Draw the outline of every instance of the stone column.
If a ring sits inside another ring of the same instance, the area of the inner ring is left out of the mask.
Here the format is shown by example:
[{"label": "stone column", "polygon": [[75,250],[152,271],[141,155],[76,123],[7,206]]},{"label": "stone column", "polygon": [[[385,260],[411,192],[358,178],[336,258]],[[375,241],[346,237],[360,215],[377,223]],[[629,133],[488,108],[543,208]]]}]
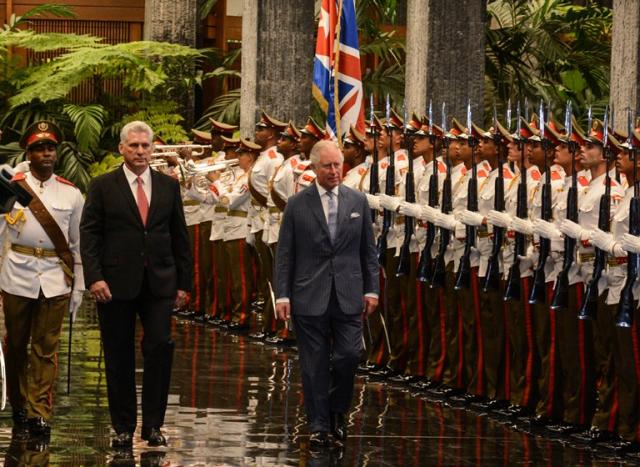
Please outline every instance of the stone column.
[{"label": "stone column", "polygon": [[627,130],[627,107],[631,108],[635,115],[640,109],[640,3],[636,0],[613,0],[613,29],[611,63],[611,76],[610,99],[614,106],[616,129]]},{"label": "stone column", "polygon": [[314,0],[269,0],[268,2],[255,0],[244,0],[243,7],[242,42],[242,74],[241,97],[241,132],[244,137],[253,135],[256,119],[261,109],[278,119],[287,120],[291,119],[298,125],[302,124],[310,113],[312,100],[311,87],[315,31]]},{"label": "stone column", "polygon": [[[160,41],[184,45],[192,47],[196,47],[196,29],[198,22],[197,0],[145,0],[145,7],[144,40]],[[192,124],[194,119],[194,91],[193,89],[170,96],[179,103],[179,111],[184,116],[187,125]]]},{"label": "stone column", "polygon": [[483,123],[484,57],[486,18],[486,0],[408,0],[407,9],[407,41],[405,94],[408,110],[421,114],[425,114],[430,98],[434,102],[434,118],[439,124],[441,103],[446,101],[448,118],[455,116],[463,122],[466,117],[467,100],[471,98],[474,122]]}]

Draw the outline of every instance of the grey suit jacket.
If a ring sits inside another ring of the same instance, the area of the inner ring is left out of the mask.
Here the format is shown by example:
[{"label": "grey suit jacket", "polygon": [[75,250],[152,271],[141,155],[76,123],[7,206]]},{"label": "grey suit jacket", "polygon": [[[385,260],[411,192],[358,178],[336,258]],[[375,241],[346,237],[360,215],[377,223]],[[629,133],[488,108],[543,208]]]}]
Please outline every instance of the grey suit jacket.
[{"label": "grey suit jacket", "polygon": [[334,283],[340,308],[345,314],[357,314],[363,311],[365,293],[379,293],[379,270],[369,206],[364,195],[343,185],[339,186],[338,224],[335,241],[331,241],[327,224],[316,183],[289,199],[283,215],[277,247],[275,274],[276,298],[288,297],[291,303],[292,313],[305,316],[318,316],[325,312],[328,306],[332,285]]}]

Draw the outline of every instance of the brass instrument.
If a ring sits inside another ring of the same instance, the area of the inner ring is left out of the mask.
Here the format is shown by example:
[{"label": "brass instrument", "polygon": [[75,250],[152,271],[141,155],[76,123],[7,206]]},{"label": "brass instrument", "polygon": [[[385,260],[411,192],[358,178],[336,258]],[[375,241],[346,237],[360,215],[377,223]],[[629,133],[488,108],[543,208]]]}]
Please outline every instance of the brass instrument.
[{"label": "brass instrument", "polygon": [[192,151],[190,155],[197,157],[201,157],[205,155],[205,151],[211,147],[207,146],[198,144],[181,144],[177,145],[154,145],[155,150],[160,151],[163,153],[172,153],[177,156],[179,155],[177,151],[184,149],[188,149]]},{"label": "brass instrument", "polygon": [[231,184],[235,179],[235,174],[233,167],[238,165],[238,159],[230,159],[214,163],[215,164],[196,164],[193,160],[189,160],[184,163],[185,178],[190,179],[192,184],[200,191],[206,191],[210,183],[206,176],[208,173],[220,171],[220,179],[223,184]]}]

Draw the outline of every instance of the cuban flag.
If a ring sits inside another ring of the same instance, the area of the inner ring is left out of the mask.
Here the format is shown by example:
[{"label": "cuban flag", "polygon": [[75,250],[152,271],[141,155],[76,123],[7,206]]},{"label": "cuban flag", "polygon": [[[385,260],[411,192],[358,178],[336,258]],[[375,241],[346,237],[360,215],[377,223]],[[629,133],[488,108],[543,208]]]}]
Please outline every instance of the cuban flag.
[{"label": "cuban flag", "polygon": [[331,136],[342,139],[352,123],[358,131],[364,133],[364,101],[355,6],[355,0],[322,0],[314,64],[312,93],[327,116],[326,127]]}]

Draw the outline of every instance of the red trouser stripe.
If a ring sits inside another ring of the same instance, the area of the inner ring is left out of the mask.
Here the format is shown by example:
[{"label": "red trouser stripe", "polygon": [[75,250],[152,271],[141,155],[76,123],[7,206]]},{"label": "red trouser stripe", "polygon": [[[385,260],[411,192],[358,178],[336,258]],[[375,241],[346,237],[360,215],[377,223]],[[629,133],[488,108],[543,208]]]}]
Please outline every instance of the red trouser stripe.
[{"label": "red trouser stripe", "polygon": [[484,394],[483,388],[484,386],[484,355],[483,336],[481,322],[478,276],[478,267],[473,267],[471,270],[471,283],[473,298],[473,303],[476,322],[475,324],[476,328],[476,335],[478,352],[477,361],[477,373],[478,371],[476,391],[478,396]]},{"label": "red trouser stripe", "polygon": [[446,306],[444,292],[443,288],[439,288],[438,291],[440,327],[440,339],[441,351],[435,373],[434,378],[439,381],[441,381],[443,372],[446,355]]},{"label": "red trouser stripe", "polygon": [[[377,354],[374,363],[381,366],[384,355],[384,350],[386,346],[386,340],[383,327],[382,330],[382,337]],[[385,304],[385,285],[384,274],[381,273],[379,276],[381,297],[380,303]],[[382,313],[386,310],[382,310],[380,312]]]},{"label": "red trouser stripe", "polygon": [[200,286],[201,288],[200,279],[200,260],[199,256],[200,248],[199,242],[200,228],[199,223],[194,226],[194,289],[195,298],[194,303],[194,308],[199,311],[200,309]]},{"label": "red trouser stripe", "polygon": [[508,337],[509,335],[509,327],[508,318],[509,308],[508,304],[504,301],[503,308],[503,318],[505,338],[504,340],[505,346],[504,352],[505,358],[505,367],[504,376],[505,384],[504,389],[505,399],[510,399],[510,342]]},{"label": "red trouser stripe", "polygon": [[618,379],[619,378],[615,377],[614,382],[614,386],[613,401],[610,414],[608,422],[608,431],[615,432],[619,408],[619,396],[618,389],[619,391]]},{"label": "red trouser stripe", "polygon": [[522,278],[522,301],[524,308],[524,313],[525,331],[527,343],[527,351],[525,373],[525,385],[521,405],[524,407],[528,407],[530,403],[531,392],[533,383],[533,364],[534,348],[532,322],[532,310],[527,298],[530,296],[530,277]]},{"label": "red trouser stripe", "polygon": [[[634,365],[636,380],[636,384],[640,383],[640,351],[639,347],[637,327],[637,323],[632,322],[631,329],[632,344],[633,348],[634,361]],[[636,427],[636,441],[640,441],[640,423],[638,423]]]},{"label": "red trouser stripe", "polygon": [[463,387],[464,358],[464,346],[463,337],[464,333],[463,329],[463,323],[462,308],[461,304],[457,302],[458,328],[458,388],[462,389]]},{"label": "red trouser stripe", "polygon": [[241,277],[241,297],[242,303],[240,311],[240,323],[244,325],[247,317],[248,301],[247,287],[246,280],[246,276],[247,272],[245,266],[245,243],[242,241],[238,242],[239,246],[240,275]]},{"label": "red trouser stripe", "polygon": [[[556,350],[557,340],[556,336],[557,332],[556,324],[556,311],[549,308],[550,333],[549,372],[550,370],[548,392],[549,390],[549,398],[547,408],[547,414],[550,418],[553,414],[555,399],[556,365]],[[553,295],[553,282],[549,282],[547,285],[547,295],[548,299],[547,303],[551,303]]]},{"label": "red trouser stripe", "polygon": [[[586,355],[585,332],[585,321],[577,319],[578,323],[578,337],[580,373],[579,404],[579,421],[581,425],[585,425],[587,422],[586,418],[587,414],[586,400],[587,386],[586,378],[587,376]],[[575,285],[576,291],[576,309],[580,309],[583,299],[583,283],[579,283]]]},{"label": "red trouser stripe", "polygon": [[424,330],[423,316],[424,312],[423,308],[422,289],[422,283],[416,279],[417,315],[418,337],[418,375],[423,376],[425,375],[424,364],[424,339],[425,341]]},{"label": "red trouser stripe", "polygon": [[213,294],[214,298],[212,303],[211,310],[211,315],[215,317],[217,313],[218,299],[218,279],[219,281],[218,272],[220,266],[217,262],[217,257],[216,253],[217,247],[217,243],[212,241],[213,280],[212,279]]}]

